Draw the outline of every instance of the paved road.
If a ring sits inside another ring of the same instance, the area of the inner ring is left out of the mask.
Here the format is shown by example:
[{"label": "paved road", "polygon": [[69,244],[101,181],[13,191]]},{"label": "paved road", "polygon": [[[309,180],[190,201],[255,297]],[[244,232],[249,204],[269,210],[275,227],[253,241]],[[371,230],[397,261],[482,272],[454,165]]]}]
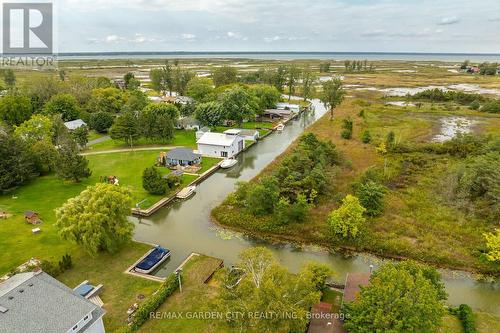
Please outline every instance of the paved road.
[{"label": "paved road", "polygon": [[102,142],[107,141],[111,139],[110,136],[105,136],[89,141],[87,144],[87,146],[89,146]]}]

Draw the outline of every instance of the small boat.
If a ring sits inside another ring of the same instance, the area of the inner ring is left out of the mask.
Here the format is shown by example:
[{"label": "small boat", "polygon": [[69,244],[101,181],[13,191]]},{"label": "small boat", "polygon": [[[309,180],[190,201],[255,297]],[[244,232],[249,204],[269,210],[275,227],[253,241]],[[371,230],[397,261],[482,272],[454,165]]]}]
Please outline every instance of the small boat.
[{"label": "small boat", "polygon": [[284,130],[285,126],[283,123],[279,123],[276,127],[276,130],[281,132],[282,131]]},{"label": "small boat", "polygon": [[237,165],[237,160],[235,159],[225,159],[220,163],[220,167],[224,169],[227,169],[233,167],[236,163]]},{"label": "small boat", "polygon": [[134,271],[145,274],[149,274],[163,262],[170,257],[170,250],[164,248],[160,246],[156,246],[155,248],[151,249],[139,263],[135,266]]},{"label": "small boat", "polygon": [[185,199],[189,197],[194,194],[196,190],[196,186],[194,184],[193,186],[189,186],[183,189],[177,193],[176,197],[180,199]]}]

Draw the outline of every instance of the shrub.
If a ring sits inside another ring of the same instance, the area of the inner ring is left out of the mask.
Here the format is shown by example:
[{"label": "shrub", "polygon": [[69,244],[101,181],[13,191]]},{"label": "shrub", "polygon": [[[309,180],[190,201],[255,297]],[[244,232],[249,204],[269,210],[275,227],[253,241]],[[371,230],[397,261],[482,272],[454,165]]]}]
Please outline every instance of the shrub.
[{"label": "shrub", "polygon": [[469,305],[463,304],[461,304],[458,308],[454,308],[450,309],[450,313],[456,316],[461,321],[464,331],[464,333],[476,333],[475,318],[472,310]]},{"label": "shrub", "polygon": [[371,139],[371,135],[369,131],[370,130],[365,130],[362,134],[362,142],[366,144],[370,143],[372,138]]},{"label": "shrub", "polygon": [[128,330],[124,330],[127,332],[134,332],[138,330],[149,318],[151,312],[153,312],[161,306],[170,295],[179,287],[179,283],[178,278],[175,274],[171,274],[162,284],[155,294],[153,295],[140,305],[134,315],[133,321]]},{"label": "shrub", "polygon": [[161,173],[154,167],[149,167],[144,170],[142,182],[143,182],[143,188],[151,194],[161,195],[166,193],[168,185],[167,180],[163,179]]},{"label": "shrub", "polygon": [[391,131],[387,134],[386,139],[386,147],[390,149],[393,149],[395,146],[395,133],[392,131]]},{"label": "shrub", "polygon": [[488,103],[485,104],[481,109],[482,112],[493,113],[500,113],[500,100],[495,100],[497,101],[492,101]]},{"label": "shrub", "polygon": [[72,268],[72,259],[70,255],[69,254],[65,254],[61,259],[58,264],[61,271],[62,272],[63,272],[71,268]]},{"label": "shrub", "polygon": [[61,272],[59,266],[50,261],[46,260],[42,260],[44,261],[41,261],[40,268],[46,273],[52,276],[53,277],[57,277]]},{"label": "shrub", "polygon": [[328,221],[333,233],[341,236],[344,238],[355,238],[365,221],[363,214],[366,209],[360,204],[359,199],[351,195],[347,195],[343,200],[341,206],[337,209],[332,211],[328,217]]},{"label": "shrub", "polygon": [[89,124],[91,128],[100,133],[104,133],[108,131],[108,129],[112,126],[114,121],[114,117],[112,114],[105,112],[96,112],[98,113],[93,113],[90,115]]},{"label": "shrub", "polygon": [[477,110],[479,109],[481,105],[480,104],[477,100],[475,100],[470,104],[469,108],[472,110]]},{"label": "shrub", "polygon": [[343,130],[341,133],[341,137],[348,140],[352,138],[353,124],[353,123],[352,119],[348,118],[344,119],[343,118],[343,122],[342,126]]},{"label": "shrub", "polygon": [[384,205],[383,200],[385,192],[385,187],[372,181],[369,181],[360,185],[356,193],[362,206],[366,209],[366,214],[370,216],[377,216],[381,214],[383,210]]}]

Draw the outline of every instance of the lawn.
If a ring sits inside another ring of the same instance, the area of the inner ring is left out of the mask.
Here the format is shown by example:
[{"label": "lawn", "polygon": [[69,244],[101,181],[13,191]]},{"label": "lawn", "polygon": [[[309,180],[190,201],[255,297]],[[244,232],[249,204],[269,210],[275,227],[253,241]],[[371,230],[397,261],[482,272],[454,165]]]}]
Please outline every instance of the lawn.
[{"label": "lawn", "polygon": [[[54,175],[40,177],[6,195],[0,196],[0,208],[14,215],[8,219],[0,221],[0,252],[9,253],[0,263],[0,274],[8,271],[32,257],[47,259],[58,259],[69,249],[74,248],[71,244],[61,241],[54,226],[55,220],[54,209],[61,206],[68,199],[77,195],[88,186],[99,182],[101,177],[113,175],[118,178],[121,186],[128,186],[132,191],[132,196],[134,204],[143,200],[142,208],[146,208],[159,200],[162,196],[148,194],[142,187],[142,173],[145,168],[154,165],[157,156],[160,151],[138,151],[88,156],[90,168],[93,172],[91,177],[79,183],[75,183],[61,180]],[[39,213],[43,222],[40,226],[42,232],[36,236],[31,234],[32,226],[25,223],[22,214],[27,210],[32,210]],[[183,175],[182,187],[198,178],[193,175]],[[208,159],[207,167],[216,163],[216,159]],[[162,168],[162,172],[169,173],[170,169]]]},{"label": "lawn", "polygon": [[[168,146],[171,147],[187,147],[191,148],[196,149],[196,140],[195,131],[183,130],[175,130],[175,134],[173,140],[167,142],[163,142],[153,141],[143,138],[138,139],[134,144],[132,148],[151,147],[157,146],[160,147],[164,147]],[[103,142],[97,143],[87,148],[87,151],[102,151],[122,149],[126,149],[131,148],[124,141],[111,139]]]}]

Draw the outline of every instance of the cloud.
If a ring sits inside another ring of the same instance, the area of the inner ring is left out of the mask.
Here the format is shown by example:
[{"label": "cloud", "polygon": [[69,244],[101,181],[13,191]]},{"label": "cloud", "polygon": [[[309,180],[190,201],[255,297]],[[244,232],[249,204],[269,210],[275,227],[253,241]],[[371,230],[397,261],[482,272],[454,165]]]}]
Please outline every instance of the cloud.
[{"label": "cloud", "polygon": [[500,22],[500,17],[492,17],[494,18],[489,18],[488,21],[491,22]]},{"label": "cloud", "polygon": [[368,30],[361,33],[361,36],[368,37],[374,37],[381,36],[386,34],[386,31],[382,29],[377,29],[373,30]]},{"label": "cloud", "polygon": [[182,33],[181,36],[182,39],[190,41],[194,41],[196,39],[196,35],[195,34],[187,33]]},{"label": "cloud", "polygon": [[460,22],[460,19],[458,17],[454,16],[450,17],[446,17],[442,18],[440,22],[436,23],[439,25],[452,25]]}]

